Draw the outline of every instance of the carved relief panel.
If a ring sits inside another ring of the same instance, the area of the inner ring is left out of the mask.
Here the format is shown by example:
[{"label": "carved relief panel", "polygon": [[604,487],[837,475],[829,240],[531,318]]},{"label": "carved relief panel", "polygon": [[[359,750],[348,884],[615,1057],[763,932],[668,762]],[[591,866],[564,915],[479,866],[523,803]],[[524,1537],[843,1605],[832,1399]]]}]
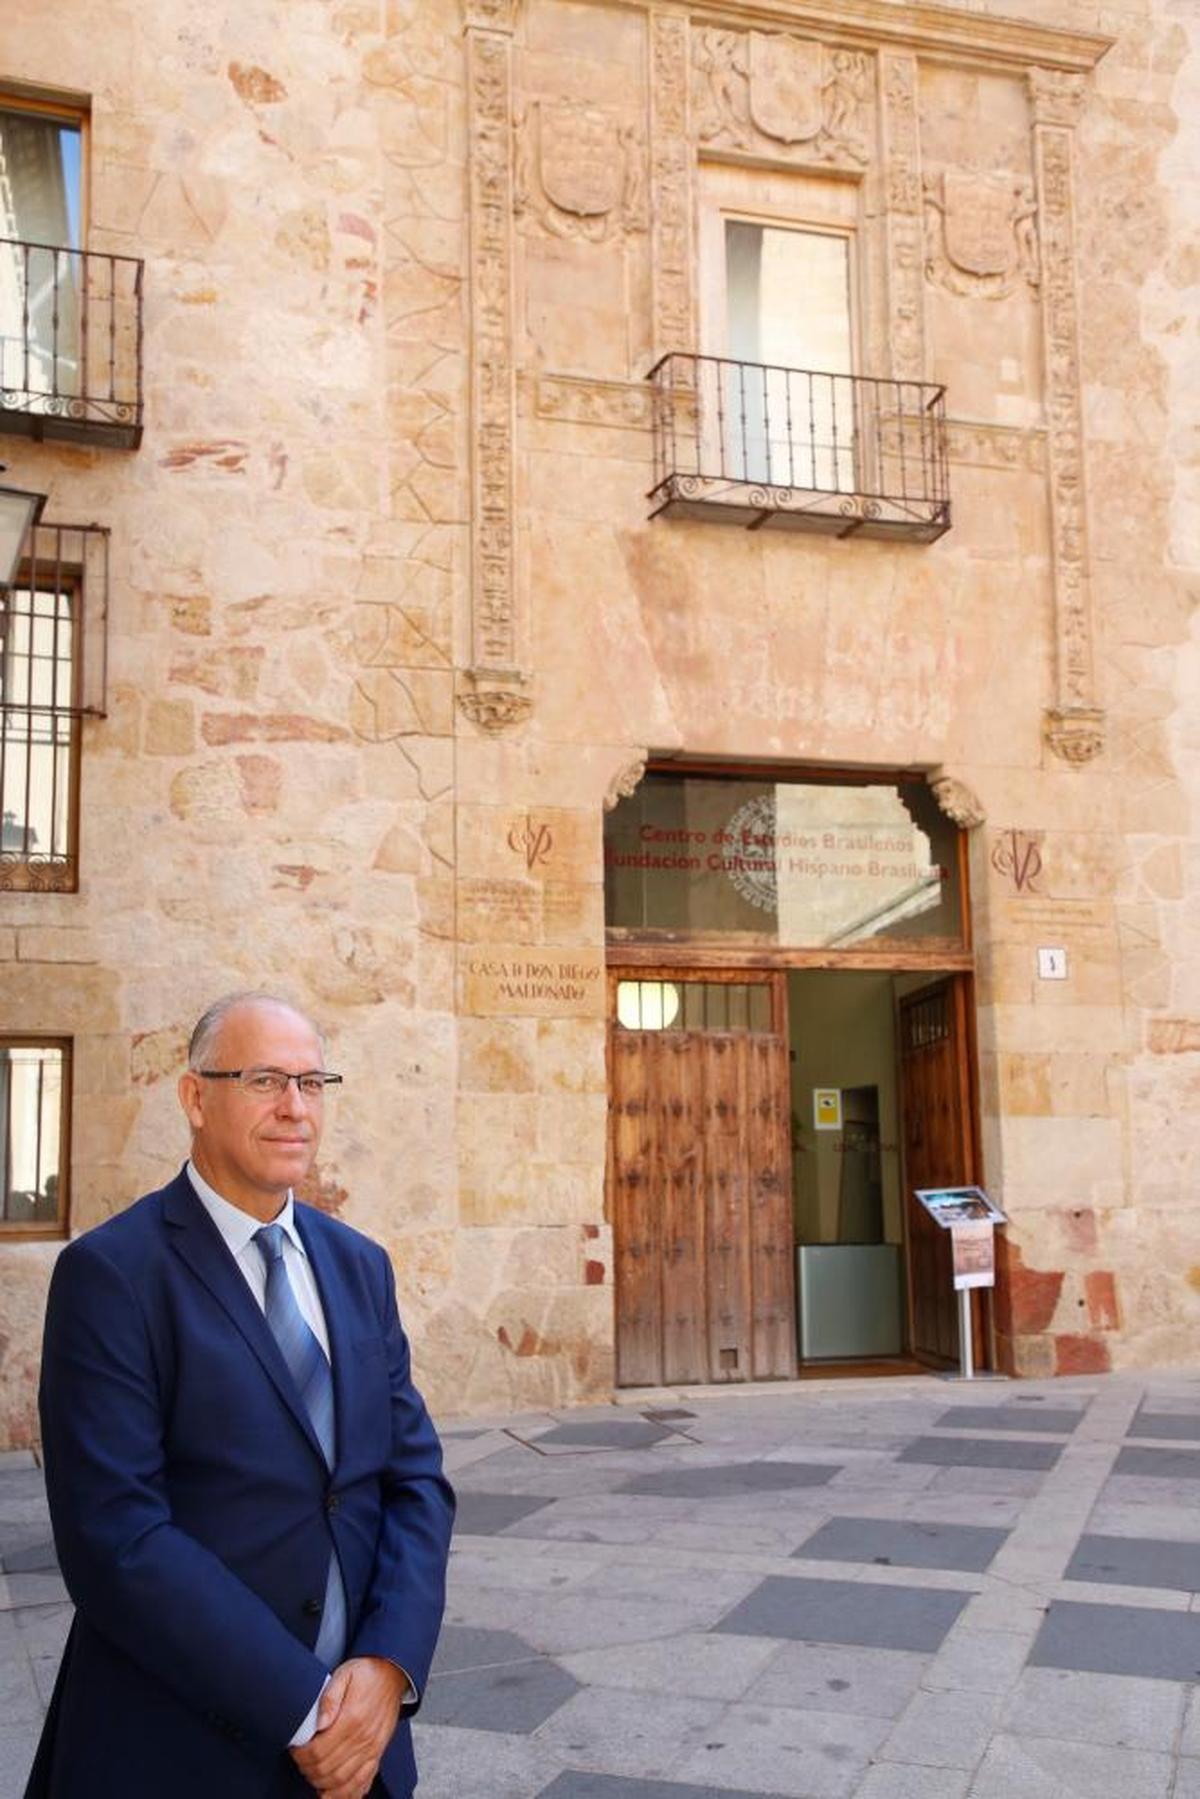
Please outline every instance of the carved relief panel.
[{"label": "carved relief panel", "polygon": [[703,149],[765,153],[778,160],[812,162],[859,171],[868,163],[873,133],[871,61],[868,55],[779,32],[740,32],[700,26],[692,36],[693,106],[696,136]]},{"label": "carved relief panel", "polygon": [[519,108],[516,119],[515,210],[527,229],[537,228],[553,236],[605,243],[619,234],[646,230],[645,145],[638,121],[630,114],[538,99]]},{"label": "carved relief panel", "polygon": [[926,230],[926,274],[929,280],[956,294],[972,298],[1005,299],[1023,284],[1034,290],[1041,283],[1033,181],[1011,173],[963,168],[944,168],[924,175]]}]

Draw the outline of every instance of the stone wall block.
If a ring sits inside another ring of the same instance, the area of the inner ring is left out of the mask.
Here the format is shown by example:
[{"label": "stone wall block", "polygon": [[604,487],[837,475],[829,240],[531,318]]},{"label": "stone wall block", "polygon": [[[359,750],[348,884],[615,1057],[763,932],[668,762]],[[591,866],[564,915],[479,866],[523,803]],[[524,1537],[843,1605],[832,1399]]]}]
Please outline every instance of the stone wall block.
[{"label": "stone wall block", "polygon": [[196,747],[196,726],[194,705],[189,701],[156,699],[150,701],[146,710],[143,740],[145,754],[171,756],[184,756],[192,754]]}]

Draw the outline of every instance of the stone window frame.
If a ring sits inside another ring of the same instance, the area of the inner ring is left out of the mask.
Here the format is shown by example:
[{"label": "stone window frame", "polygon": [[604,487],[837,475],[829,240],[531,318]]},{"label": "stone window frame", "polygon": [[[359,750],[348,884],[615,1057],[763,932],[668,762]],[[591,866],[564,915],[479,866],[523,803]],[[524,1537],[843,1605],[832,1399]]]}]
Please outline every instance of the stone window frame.
[{"label": "stone window frame", "polygon": [[0,1181],[3,1185],[0,1200],[0,1242],[64,1240],[70,1235],[70,1157],[74,1053],[74,1038],[51,1034],[7,1033],[0,1036],[0,1051],[27,1048],[58,1050],[62,1056],[62,1074],[59,1117],[57,1209],[55,1219],[26,1222],[9,1218],[9,1157],[8,1082],[0,1083],[0,1105],[4,1109],[0,1121]]}]

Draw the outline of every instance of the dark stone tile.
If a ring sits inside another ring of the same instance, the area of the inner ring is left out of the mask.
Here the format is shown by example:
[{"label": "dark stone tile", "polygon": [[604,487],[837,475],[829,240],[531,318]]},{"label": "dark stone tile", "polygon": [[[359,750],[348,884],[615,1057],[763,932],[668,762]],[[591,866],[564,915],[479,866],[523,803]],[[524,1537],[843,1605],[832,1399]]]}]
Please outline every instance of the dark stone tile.
[{"label": "dark stone tile", "polygon": [[553,1498],[500,1493],[477,1492],[459,1488],[457,1494],[457,1508],[454,1528],[456,1535],[497,1535],[511,1525],[553,1503]]},{"label": "dark stone tile", "polygon": [[1116,1536],[1084,1535],[1080,1540],[1066,1569],[1065,1578],[1070,1580],[1200,1592],[1200,1543]]},{"label": "dark stone tile", "polygon": [[675,1422],[691,1420],[695,1418],[696,1414],[682,1408],[664,1408],[643,1411],[642,1418],[657,1422]]},{"label": "dark stone tile", "polygon": [[550,1447],[609,1448],[625,1450],[651,1447],[678,1434],[660,1425],[641,1419],[583,1421],[557,1425],[542,1433],[525,1439],[533,1448]]},{"label": "dark stone tile", "polygon": [[4,1549],[0,1556],[0,1570],[7,1573],[24,1572],[57,1572],[58,1566],[53,1540],[42,1540],[33,1542],[22,1548]]},{"label": "dark stone tile", "polygon": [[930,1652],[936,1651],[972,1594],[967,1592],[889,1586],[848,1581],[768,1577],[714,1627],[720,1633],[774,1637],[787,1640]]},{"label": "dark stone tile", "polygon": [[826,1523],[793,1554],[799,1559],[818,1559],[973,1572],[984,1572],[1010,1533],[1000,1528],[952,1524],[882,1520],[854,1517],[836,1517]]},{"label": "dark stone tile", "polygon": [[1078,1671],[1193,1682],[1200,1678],[1200,1615],[1127,1606],[1056,1601],[1051,1604],[1030,1656],[1030,1665]]},{"label": "dark stone tile", "polygon": [[780,1462],[752,1462],[748,1463],[666,1469],[633,1477],[621,1484],[618,1490],[623,1493],[685,1498],[718,1498],[812,1487],[826,1484],[842,1469],[835,1465]]},{"label": "dark stone tile", "polygon": [[1006,1431],[1055,1435],[1070,1435],[1084,1417],[1084,1411],[1014,1405],[953,1407],[934,1420],[935,1427],[991,1431]]},{"label": "dark stone tile", "polygon": [[448,1673],[485,1668],[498,1663],[519,1661],[535,1657],[538,1652],[516,1634],[508,1631],[447,1624],[442,1628],[433,1665],[434,1673]]},{"label": "dark stone tile", "polygon": [[928,1436],[915,1439],[898,1456],[898,1462],[970,1467],[1045,1470],[1054,1466],[1062,1453],[1058,1444],[977,1438],[940,1438]]},{"label": "dark stone tile", "polygon": [[1112,1472],[1116,1474],[1126,1474],[1171,1479],[1200,1479],[1200,1450],[1164,1449],[1127,1444],[1118,1454]]},{"label": "dark stone tile", "polygon": [[1200,1414],[1158,1413],[1138,1411],[1127,1433],[1128,1436],[1167,1440],[1200,1442]]},{"label": "dark stone tile", "polygon": [[432,1674],[419,1714],[424,1725],[449,1725],[513,1734],[529,1734],[542,1724],[580,1689],[578,1682],[557,1663],[529,1652],[531,1659],[458,1672]]},{"label": "dark stone tile", "polygon": [[723,1787],[700,1786],[658,1780],[614,1776],[588,1771],[567,1770],[555,1777],[551,1784],[541,1790],[538,1799],[771,1799],[771,1796]]}]

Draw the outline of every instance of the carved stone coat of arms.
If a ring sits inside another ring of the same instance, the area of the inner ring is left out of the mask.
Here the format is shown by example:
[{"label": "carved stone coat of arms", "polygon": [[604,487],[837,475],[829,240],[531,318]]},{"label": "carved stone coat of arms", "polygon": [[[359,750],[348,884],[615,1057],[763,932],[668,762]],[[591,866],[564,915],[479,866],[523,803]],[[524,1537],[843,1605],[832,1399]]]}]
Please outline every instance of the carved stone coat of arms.
[{"label": "carved stone coat of arms", "polygon": [[1040,280],[1036,222],[1036,204],[1031,183],[1008,174],[949,169],[925,177],[927,244],[926,272],[929,279],[960,295],[996,299],[1006,298],[1023,281],[1036,288]]},{"label": "carved stone coat of arms", "polygon": [[535,222],[552,235],[601,242],[618,232],[642,230],[646,227],[642,145],[632,124],[608,111],[540,100],[523,109],[516,121],[515,209],[518,216]]},{"label": "carved stone coat of arms", "polygon": [[858,168],[868,160],[867,110],[871,83],[867,56],[781,32],[739,32],[703,26],[693,34],[693,58],[697,128],[701,143],[746,150],[784,146],[806,160]]}]

